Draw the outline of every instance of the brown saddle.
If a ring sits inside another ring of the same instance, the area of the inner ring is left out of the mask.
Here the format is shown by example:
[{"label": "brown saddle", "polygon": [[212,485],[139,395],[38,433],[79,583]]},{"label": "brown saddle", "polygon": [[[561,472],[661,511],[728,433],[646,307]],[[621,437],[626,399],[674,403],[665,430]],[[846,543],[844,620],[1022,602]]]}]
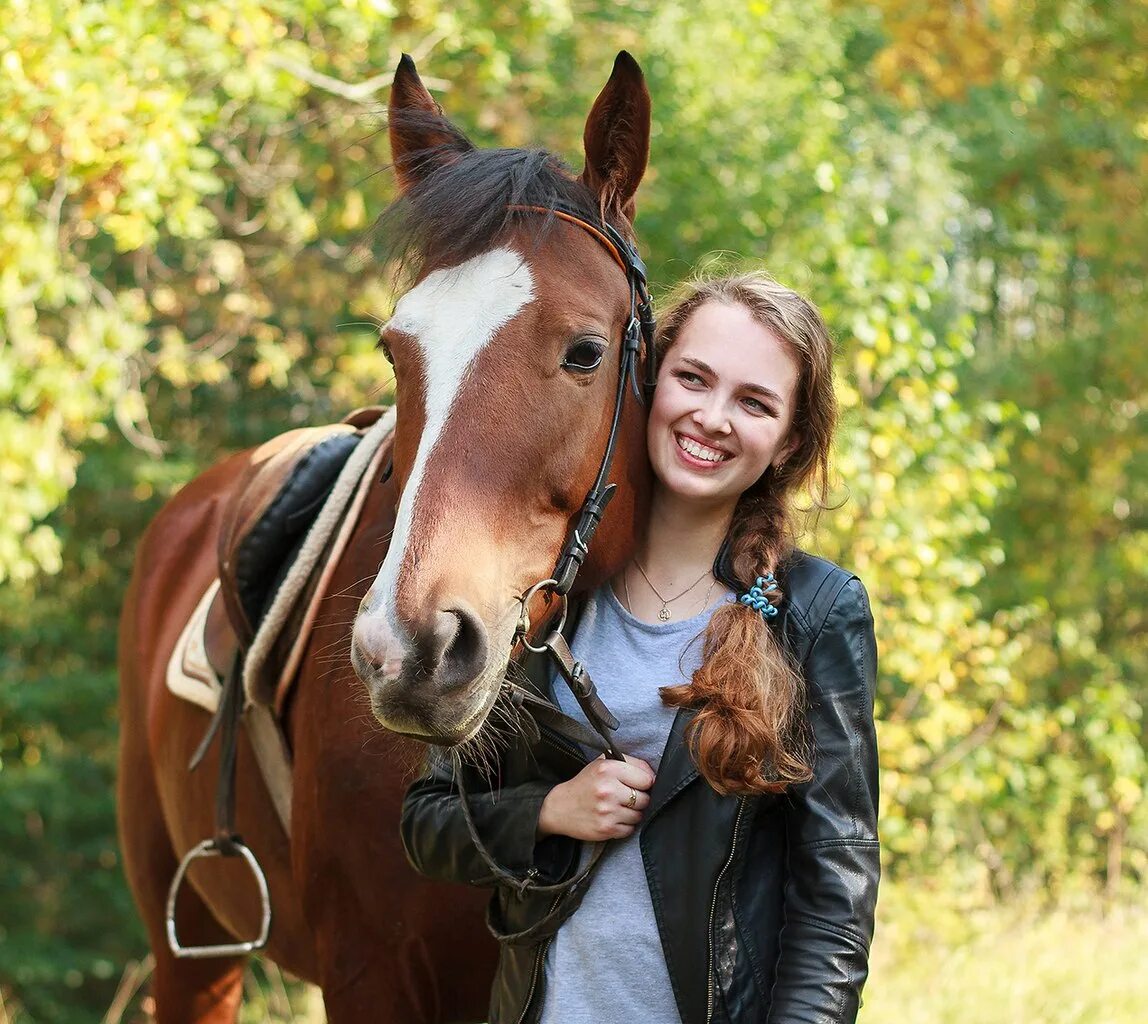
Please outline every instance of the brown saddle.
[{"label": "brown saddle", "polygon": [[[218,540],[219,591],[207,614],[204,639],[208,661],[221,678],[232,669],[238,655],[248,650],[290,570],[311,527],[326,502],[340,474],[368,429],[373,426],[387,410],[372,406],[355,412],[338,424],[292,430],[270,440],[255,450],[243,475],[239,478],[224,510],[223,523]],[[310,594],[295,602],[295,616],[304,615]],[[322,574],[317,570],[310,574],[309,584],[312,590]],[[282,631],[297,640],[296,631],[286,627]],[[389,451],[389,441],[382,446]]]}]

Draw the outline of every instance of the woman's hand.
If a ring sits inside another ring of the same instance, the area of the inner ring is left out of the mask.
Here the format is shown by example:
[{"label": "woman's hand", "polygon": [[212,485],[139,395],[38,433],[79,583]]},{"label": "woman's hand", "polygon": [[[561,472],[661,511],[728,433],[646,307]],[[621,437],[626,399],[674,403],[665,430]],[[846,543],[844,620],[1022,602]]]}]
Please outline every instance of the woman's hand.
[{"label": "woman's hand", "polygon": [[642,813],[649,804],[649,791],[654,781],[654,773],[648,764],[641,759],[627,757],[624,763],[603,756],[587,765],[576,777],[554,787],[544,799],[539,817],[538,836],[563,835],[586,841],[600,841],[631,836],[642,818]]}]

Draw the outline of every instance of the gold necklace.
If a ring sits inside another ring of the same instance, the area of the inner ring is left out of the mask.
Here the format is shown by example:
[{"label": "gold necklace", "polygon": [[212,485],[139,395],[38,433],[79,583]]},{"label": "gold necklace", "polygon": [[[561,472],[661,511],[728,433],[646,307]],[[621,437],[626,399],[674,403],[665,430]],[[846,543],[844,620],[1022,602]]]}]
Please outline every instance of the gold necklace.
[{"label": "gold necklace", "polygon": [[668,606],[693,590],[712,570],[708,568],[688,587],[677,595],[667,599],[660,593],[650,580],[640,563],[634,558],[633,563],[638,569],[644,580],[658,599],[663,603],[657,614],[658,620],[665,622],[670,620],[672,614]]}]

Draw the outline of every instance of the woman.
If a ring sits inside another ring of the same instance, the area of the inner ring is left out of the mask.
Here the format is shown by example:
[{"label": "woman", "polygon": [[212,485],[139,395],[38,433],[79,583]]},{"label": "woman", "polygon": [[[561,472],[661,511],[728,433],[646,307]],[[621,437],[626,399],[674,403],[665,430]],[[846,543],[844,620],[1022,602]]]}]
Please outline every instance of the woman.
[{"label": "woman", "polygon": [[[872,708],[877,653],[866,592],[856,576],[792,548],[792,496],[807,485],[824,494],[835,414],[829,333],[813,305],[760,273],[695,284],[662,316],[659,341],[662,359],[647,430],[655,484],[648,529],[633,560],[571,615],[572,649],[621,723],[615,740],[632,755],[624,762],[574,756],[544,729],[540,743],[514,742],[494,772],[470,781],[469,827],[449,770],[439,763],[407,792],[401,828],[410,860],[423,873],[458,881],[491,882],[491,874],[470,836],[472,826],[495,862],[523,875],[523,885],[498,885],[491,913],[498,930],[523,936],[505,943],[492,999],[491,1022],[847,1022],[855,1020],[865,976],[879,873],[876,752]],[[586,888],[562,912],[529,885],[570,878],[588,858],[583,843],[612,839]],[[577,718],[573,697],[534,667],[538,688]]]}]

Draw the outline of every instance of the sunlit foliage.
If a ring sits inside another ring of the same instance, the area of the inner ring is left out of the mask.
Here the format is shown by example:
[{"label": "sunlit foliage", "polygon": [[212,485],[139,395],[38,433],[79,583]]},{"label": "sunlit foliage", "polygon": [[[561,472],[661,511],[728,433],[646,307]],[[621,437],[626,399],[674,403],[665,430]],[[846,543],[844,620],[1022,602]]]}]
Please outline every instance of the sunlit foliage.
[{"label": "sunlit foliage", "polygon": [[883,763],[883,836],[890,875],[1002,896],[1134,891],[1148,873],[1144,705],[1148,689],[1148,457],[1143,414],[1148,392],[1141,323],[1148,258],[1148,6],[1066,0],[1000,0],[966,5],[915,0],[751,0],[736,11],[716,0],[646,2],[322,0],[177,4],[162,0],[11,0],[0,23],[0,714],[0,993],[30,1021],[89,1021],[108,1005],[122,965],[143,947],[119,874],[113,822],[115,615],[137,536],[164,497],[222,454],[304,422],[322,422],[391,393],[389,367],[373,347],[374,324],[390,311],[389,275],[371,260],[371,222],[392,195],[381,109],[398,54],[411,51],[440,102],[482,145],[545,144],[578,165],[582,119],[618,48],[633,50],[650,79],[655,115],[651,171],[639,196],[639,229],[659,293],[701,262],[760,261],[822,305],[839,341],[843,425],[834,506],[822,513],[809,544],[861,574],[873,598],[882,658],[878,711]]}]

